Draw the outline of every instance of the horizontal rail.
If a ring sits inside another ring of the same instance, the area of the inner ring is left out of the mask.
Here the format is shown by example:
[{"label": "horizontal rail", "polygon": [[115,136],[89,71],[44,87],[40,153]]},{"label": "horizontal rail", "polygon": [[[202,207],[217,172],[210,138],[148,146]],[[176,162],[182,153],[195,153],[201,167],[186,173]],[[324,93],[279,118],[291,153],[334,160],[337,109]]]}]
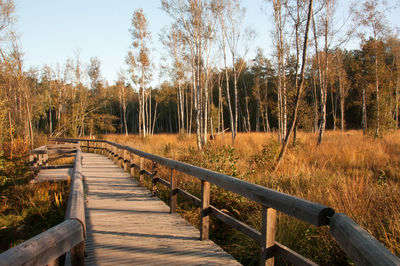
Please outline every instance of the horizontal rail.
[{"label": "horizontal rail", "polygon": [[[208,182],[264,205],[275,209],[296,218],[307,222],[317,226],[325,225],[329,224],[329,217],[334,214],[334,210],[323,205],[299,198],[248,182],[223,174],[199,167],[160,156],[141,151],[128,146],[121,145],[113,142],[101,140],[89,140],[95,142],[104,142],[120,149],[128,151],[139,156],[170,168],[195,177]],[[55,139],[58,140],[70,141],[72,139]],[[78,141],[88,141],[84,139],[78,139]],[[77,141],[75,138],[72,141]]]},{"label": "horizontal rail", "polygon": [[75,220],[67,220],[34,237],[0,254],[0,265],[5,266],[14,265],[12,266],[27,265],[45,265],[61,256],[69,250],[84,240],[83,233],[83,229],[81,223]]},{"label": "horizontal rail", "polygon": [[345,251],[357,265],[400,265],[400,259],[393,254],[387,249],[383,245],[360,226],[343,213],[337,213],[331,218],[330,229],[331,234]]},{"label": "horizontal rail", "polygon": [[[226,175],[192,165],[145,152],[109,141],[99,140],[79,140],[90,142],[103,142],[116,148],[106,149],[111,155],[121,160],[128,161],[120,154],[118,150],[124,150],[156,163],[192,176],[202,180],[202,184],[208,182],[261,204],[263,208],[263,214],[269,217],[263,217],[263,224],[271,219],[273,225],[264,226],[261,233],[210,205],[205,201],[209,200],[209,195],[202,194],[202,200],[175,186],[174,191],[201,208],[202,220],[207,221],[206,215],[210,214],[248,236],[261,245],[262,260],[273,263],[273,256],[279,256],[291,263],[298,265],[316,265],[315,263],[292,250],[275,241],[275,210],[279,211],[317,226],[329,225],[331,234],[355,263],[362,265],[400,265],[400,259],[393,254],[374,238],[347,216],[343,214],[336,214],[332,208],[257,185]],[[158,182],[172,189],[171,183],[138,166],[131,161],[130,166],[138,169],[141,175],[145,174],[153,179],[153,183]],[[78,141],[74,139],[57,139],[65,142]],[[269,211],[264,213],[264,209],[274,210],[269,214]],[[273,231],[267,233],[268,229]]]},{"label": "horizontal rail", "polygon": [[81,151],[82,150],[78,149],[76,154],[73,173],[71,177],[71,185],[66,212],[65,219],[74,219],[78,221],[82,224],[85,234],[86,225],[85,220],[84,197],[83,181],[82,172],[82,158]]}]

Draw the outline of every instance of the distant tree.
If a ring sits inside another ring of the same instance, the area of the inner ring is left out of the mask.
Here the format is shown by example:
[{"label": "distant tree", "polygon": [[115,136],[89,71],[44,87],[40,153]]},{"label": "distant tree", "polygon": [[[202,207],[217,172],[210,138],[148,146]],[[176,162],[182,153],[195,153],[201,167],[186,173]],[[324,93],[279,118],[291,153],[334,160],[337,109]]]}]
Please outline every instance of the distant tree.
[{"label": "distant tree", "polygon": [[[239,112],[239,103],[238,80],[241,73],[245,66],[245,60],[239,60],[245,57],[249,49],[249,45],[254,37],[255,33],[249,28],[244,28],[244,22],[246,10],[241,4],[240,0],[226,0],[222,2],[223,9],[219,13],[219,21],[221,25],[221,30],[224,41],[229,49],[230,55],[232,62],[233,90],[234,88],[234,111],[231,120],[233,120],[231,131],[232,131],[232,140],[233,142],[238,132]],[[227,94],[229,103],[230,105],[229,88],[227,84]],[[247,113],[247,120],[249,120],[248,111]],[[225,53],[225,43],[224,45],[223,45]],[[225,54],[223,58],[227,58]]]},{"label": "distant tree", "polygon": [[[151,77],[150,66],[151,66],[149,52],[148,44],[151,40],[151,36],[148,27],[148,22],[142,9],[134,11],[131,23],[132,28],[130,30],[132,41],[132,50],[128,52],[128,55],[126,61],[129,67],[129,71],[132,81],[139,89],[138,91],[139,95],[139,134],[144,137],[152,133],[151,130],[151,87],[147,87]],[[150,111],[146,108],[148,103]]]},{"label": "distant tree", "polygon": [[188,61],[190,62],[192,83],[193,107],[196,119],[196,126],[197,146],[200,151],[207,141],[209,101],[210,59],[210,54],[212,42],[215,38],[215,25],[216,27],[215,15],[219,6],[216,1],[210,0],[192,0],[188,1],[178,0],[161,0],[162,8],[173,20],[173,22],[186,44],[185,48],[188,52]]},{"label": "distant tree", "polygon": [[[361,38],[363,42],[367,42],[368,38],[373,38],[374,59],[375,81],[376,105],[376,122],[375,137],[378,137],[380,134],[380,121],[381,119],[380,108],[381,110],[379,96],[380,98],[380,84],[378,72],[378,65],[382,59],[379,56],[378,51],[379,47],[377,47],[378,41],[385,37],[389,29],[384,10],[384,6],[382,6],[381,2],[377,0],[366,0],[362,2],[362,3],[360,8],[354,10],[355,17],[354,18],[355,22],[362,26],[359,33]],[[366,123],[366,109],[365,90],[363,90],[363,125],[364,133],[365,135]]]},{"label": "distant tree", "polygon": [[90,89],[95,92],[95,91],[99,89],[101,76],[101,69],[100,71],[101,64],[100,60],[96,57],[92,57],[91,59],[90,57],[90,61],[88,69],[88,75],[90,79]]},{"label": "distant tree", "polygon": [[306,61],[307,57],[308,35],[310,23],[313,11],[313,0],[309,0],[308,8],[307,13],[307,17],[304,36],[303,43],[302,59],[300,73],[300,79],[299,83],[296,83],[296,92],[295,105],[293,110],[292,119],[291,125],[285,137],[279,156],[278,156],[274,170],[278,168],[282,160],[285,153],[292,133],[296,125],[299,105],[304,85],[304,77]]}]

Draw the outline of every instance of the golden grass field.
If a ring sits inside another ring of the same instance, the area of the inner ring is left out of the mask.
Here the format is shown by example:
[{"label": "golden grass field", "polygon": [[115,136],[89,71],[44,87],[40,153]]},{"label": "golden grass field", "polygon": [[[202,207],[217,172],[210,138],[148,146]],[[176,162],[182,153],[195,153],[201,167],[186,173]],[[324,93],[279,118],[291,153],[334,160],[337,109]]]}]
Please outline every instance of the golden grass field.
[{"label": "golden grass field", "polygon": [[[322,145],[316,146],[317,135],[310,133],[299,133],[296,145],[290,147],[280,167],[273,175],[271,169],[279,152],[280,146],[274,133],[239,133],[233,145],[230,135],[218,136],[216,140],[212,140],[203,151],[198,151],[194,135],[188,136],[163,134],[141,139],[137,136],[106,135],[106,139],[131,146],[138,149],[170,158],[186,162],[227,174],[280,191],[332,207],[337,212],[343,212],[361,225],[395,254],[400,255],[400,133],[390,133],[379,139],[368,136],[363,136],[361,131],[349,131],[344,133],[338,132],[327,132]],[[278,216],[277,240],[302,254],[321,264],[333,263],[350,263],[345,255],[332,239],[327,228],[317,228],[282,214]],[[253,264],[257,262],[258,256],[257,246],[250,240],[214,220],[211,234],[215,240],[244,264]],[[212,191],[211,203],[226,211],[257,229],[260,229],[260,206],[238,196],[214,187]],[[198,210],[183,202],[179,207],[182,215],[194,224],[198,224]],[[198,195],[199,183],[188,177],[180,177],[179,185],[192,193]],[[161,171],[160,175],[167,178],[168,172]]]}]

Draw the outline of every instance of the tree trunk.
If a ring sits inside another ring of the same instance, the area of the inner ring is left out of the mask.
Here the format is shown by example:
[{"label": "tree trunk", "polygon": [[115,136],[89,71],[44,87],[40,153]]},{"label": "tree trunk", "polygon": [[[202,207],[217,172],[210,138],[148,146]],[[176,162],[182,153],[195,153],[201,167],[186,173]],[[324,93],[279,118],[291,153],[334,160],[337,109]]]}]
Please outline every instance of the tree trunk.
[{"label": "tree trunk", "polygon": [[288,143],[297,121],[298,109],[303,88],[304,84],[304,74],[306,61],[307,51],[308,36],[309,26],[311,18],[313,7],[313,0],[309,0],[309,6],[308,11],[307,22],[305,32],[304,42],[303,49],[302,62],[300,74],[300,83],[297,87],[297,90],[295,102],[295,106],[293,112],[293,120],[290,127],[288,132],[287,133],[281,150],[274,168],[274,172],[277,170],[280,164],[287,149]]},{"label": "tree trunk", "polygon": [[399,103],[398,105],[399,97],[399,83],[400,77],[397,78],[395,93],[395,105],[396,111],[395,109],[396,121],[396,129],[400,128],[399,127]]},{"label": "tree trunk", "polygon": [[378,66],[377,51],[375,54],[375,78],[376,96],[376,110],[377,123],[375,135],[375,138],[378,138],[380,134],[380,113],[379,94],[379,85],[378,70]]},{"label": "tree trunk", "polygon": [[362,93],[362,119],[363,135],[366,135],[367,126],[366,105],[366,90],[365,86],[363,86]]}]

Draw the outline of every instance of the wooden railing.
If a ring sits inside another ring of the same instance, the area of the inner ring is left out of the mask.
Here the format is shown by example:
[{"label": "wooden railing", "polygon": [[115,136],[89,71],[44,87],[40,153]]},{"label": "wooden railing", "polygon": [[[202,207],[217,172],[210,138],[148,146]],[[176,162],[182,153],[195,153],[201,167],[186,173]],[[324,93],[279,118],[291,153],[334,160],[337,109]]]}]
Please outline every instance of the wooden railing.
[{"label": "wooden railing", "polygon": [[[65,220],[61,223],[38,235],[0,254],[0,266],[11,265],[58,265],[57,261],[59,257],[67,253],[66,261],[70,262],[73,265],[84,265],[85,229],[84,194],[81,171],[81,162],[82,158],[79,143],[74,147],[76,151],[74,166],[74,170],[71,179],[70,191],[66,213]],[[49,157],[44,156],[50,149],[52,154],[57,153],[54,149],[43,146],[31,152],[31,158],[38,158],[30,161],[35,163],[35,167],[45,164],[46,160],[42,160]]]},{"label": "wooden railing", "polygon": [[[177,196],[179,194],[199,207],[201,211],[200,224],[200,240],[209,239],[209,218],[210,214],[256,241],[261,246],[260,265],[274,265],[274,257],[278,256],[295,265],[315,265],[315,263],[283,245],[275,241],[276,221],[276,210],[316,226],[329,226],[331,234],[354,262],[358,265],[400,265],[400,259],[393,254],[360,226],[344,214],[335,212],[332,208],[257,185],[226,175],[185,163],[141,151],[128,146],[121,145],[113,142],[101,140],[73,139],[53,139],[62,142],[78,142],[85,143],[88,150],[98,150],[105,153],[134,176],[136,168],[139,172],[139,183],[143,184],[144,174],[152,179],[152,192],[158,182],[170,189],[170,213],[176,212]],[[262,228],[260,232],[223,212],[210,204],[210,183],[254,201],[262,205]],[[201,179],[201,200],[178,187],[177,187],[177,171]],[[169,181],[160,177],[157,172],[158,164],[170,169]],[[144,158],[152,162],[152,167],[151,171],[144,169]],[[139,164],[135,163],[135,156],[139,156]]]}]

